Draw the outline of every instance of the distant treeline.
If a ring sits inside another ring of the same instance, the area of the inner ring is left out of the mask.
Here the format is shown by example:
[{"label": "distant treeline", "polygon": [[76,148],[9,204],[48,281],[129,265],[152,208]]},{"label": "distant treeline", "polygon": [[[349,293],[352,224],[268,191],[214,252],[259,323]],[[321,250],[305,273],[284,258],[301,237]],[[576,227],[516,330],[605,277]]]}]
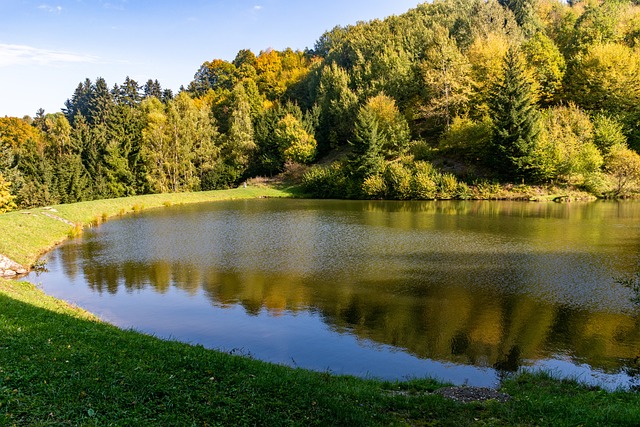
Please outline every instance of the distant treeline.
[{"label": "distant treeline", "polygon": [[640,9],[637,1],[481,0],[434,0],[398,16],[332,29],[321,36],[312,50],[240,51],[232,62],[216,59],[202,63],[191,82],[176,95],[151,79],[143,85],[131,79],[110,88],[103,78],[81,82],[60,113],[48,114],[41,110],[32,118],[0,118],[0,210],[146,193],[206,190],[231,187],[252,176],[272,176],[283,172],[287,165],[308,165],[334,151],[340,154],[333,163],[309,166],[302,180],[306,190],[319,197],[425,199],[470,197],[470,188],[486,182],[560,183],[575,186],[598,195],[620,196],[634,190],[640,175]]}]

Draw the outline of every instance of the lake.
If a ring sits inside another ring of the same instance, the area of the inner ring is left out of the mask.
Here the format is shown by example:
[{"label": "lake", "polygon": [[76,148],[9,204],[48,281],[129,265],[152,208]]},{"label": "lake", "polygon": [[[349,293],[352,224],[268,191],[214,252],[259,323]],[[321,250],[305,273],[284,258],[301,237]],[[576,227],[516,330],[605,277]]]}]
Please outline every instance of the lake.
[{"label": "lake", "polygon": [[48,272],[28,277],[51,295],[75,303],[117,326],[271,362],[339,374],[388,379],[433,377],[457,384],[495,387],[503,376],[522,369],[542,369],[609,388],[639,385],[640,326],[637,309],[630,303],[630,291],[617,283],[618,278],[630,277],[638,268],[640,249],[640,202],[557,203],[436,201],[432,202],[338,201],[262,199],[167,207],[110,221],[66,242],[45,256]]}]

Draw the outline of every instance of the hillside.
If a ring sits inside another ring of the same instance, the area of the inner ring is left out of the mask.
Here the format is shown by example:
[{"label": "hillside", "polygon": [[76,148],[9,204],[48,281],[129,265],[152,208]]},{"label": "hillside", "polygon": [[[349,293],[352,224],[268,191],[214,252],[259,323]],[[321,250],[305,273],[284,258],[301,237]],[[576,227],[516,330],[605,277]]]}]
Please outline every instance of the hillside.
[{"label": "hillside", "polygon": [[417,199],[492,197],[511,184],[549,186],[581,190],[598,197],[625,197],[636,193],[640,174],[640,83],[640,7],[634,1],[484,0],[440,0],[424,3],[402,15],[335,28],[320,36],[313,49],[253,52],[242,49],[232,62],[221,59],[205,60],[192,79],[177,95],[163,89],[157,79],[141,84],[129,78],[112,88],[103,78],[81,82],[58,114],[41,111],[33,118],[0,118],[0,138],[3,154],[0,164],[0,210],[142,194],[232,188],[250,177],[279,175],[287,165],[310,165],[337,149],[351,152],[334,163],[311,167],[302,179],[306,189],[318,197]]}]

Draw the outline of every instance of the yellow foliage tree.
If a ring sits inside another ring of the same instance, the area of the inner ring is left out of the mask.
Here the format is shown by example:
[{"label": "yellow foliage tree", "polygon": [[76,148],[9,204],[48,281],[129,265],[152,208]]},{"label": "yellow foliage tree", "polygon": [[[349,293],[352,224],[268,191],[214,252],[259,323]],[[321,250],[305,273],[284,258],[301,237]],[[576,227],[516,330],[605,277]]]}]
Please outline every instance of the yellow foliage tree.
[{"label": "yellow foliage tree", "polygon": [[16,208],[15,200],[15,196],[11,194],[10,189],[11,183],[5,180],[2,174],[0,174],[0,213],[4,213],[8,211],[12,210]]}]

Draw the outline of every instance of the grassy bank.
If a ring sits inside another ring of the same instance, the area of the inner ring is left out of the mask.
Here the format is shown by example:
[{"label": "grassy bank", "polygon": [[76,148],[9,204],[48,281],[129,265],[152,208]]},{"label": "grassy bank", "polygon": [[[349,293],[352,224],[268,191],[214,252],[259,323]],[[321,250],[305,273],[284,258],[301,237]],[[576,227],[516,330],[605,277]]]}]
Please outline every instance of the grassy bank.
[{"label": "grassy bank", "polygon": [[100,200],[11,212],[0,215],[0,253],[26,267],[30,267],[38,257],[68,237],[70,233],[74,233],[74,227],[68,223],[76,224],[80,227],[98,223],[114,216],[128,214],[142,210],[181,204],[197,203],[220,200],[245,199],[264,197],[292,197],[293,193],[285,188],[276,188],[269,186],[250,186],[246,188],[190,193],[154,194],[115,199]]},{"label": "grassy bank", "polygon": [[[393,425],[562,426],[640,426],[640,394],[631,392],[609,392],[581,386],[574,382],[553,380],[544,375],[522,375],[504,382],[501,391],[512,397],[506,402],[496,401],[463,403],[445,398],[437,392],[444,385],[430,380],[418,380],[395,383],[338,376],[278,366],[185,344],[161,340],[131,331],[124,331],[99,321],[87,312],[45,295],[34,284],[0,279],[0,426],[125,425],[332,425],[359,426]],[[288,191],[263,188],[248,188],[219,192],[148,196],[91,202],[54,207],[55,211],[35,209],[29,214],[16,213],[0,216],[2,252],[25,263],[34,260],[37,255],[65,237],[72,226],[42,213],[50,213],[73,223],[86,224],[126,212],[176,204],[235,198],[289,196]],[[3,231],[24,228],[21,240]],[[23,249],[12,249],[11,240]]]}]

